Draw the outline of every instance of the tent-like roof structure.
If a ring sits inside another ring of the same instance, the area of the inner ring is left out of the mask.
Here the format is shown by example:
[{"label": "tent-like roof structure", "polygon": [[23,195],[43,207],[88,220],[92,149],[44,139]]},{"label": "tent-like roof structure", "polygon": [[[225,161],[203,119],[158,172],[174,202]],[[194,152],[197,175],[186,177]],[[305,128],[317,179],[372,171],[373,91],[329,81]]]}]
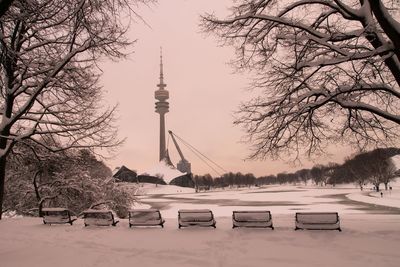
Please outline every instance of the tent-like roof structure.
[{"label": "tent-like roof structure", "polygon": [[186,173],[183,173],[178,170],[172,165],[168,164],[164,159],[157,164],[148,170],[140,174],[141,175],[145,175],[157,177],[161,178],[168,184],[174,179],[178,177],[180,177],[186,175]]}]

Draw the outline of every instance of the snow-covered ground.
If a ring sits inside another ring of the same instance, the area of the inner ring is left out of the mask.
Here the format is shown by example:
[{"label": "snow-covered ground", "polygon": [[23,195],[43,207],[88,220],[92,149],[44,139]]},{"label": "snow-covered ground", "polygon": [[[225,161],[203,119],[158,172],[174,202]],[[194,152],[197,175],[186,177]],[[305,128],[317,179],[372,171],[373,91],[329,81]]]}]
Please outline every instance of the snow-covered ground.
[{"label": "snow-covered ground", "polygon": [[[369,190],[363,192],[351,185],[338,188],[318,188],[285,186],[195,193],[190,189],[167,186],[144,185],[141,189],[141,206],[160,208],[163,216],[166,220],[165,228],[129,228],[127,219],[122,219],[116,227],[84,227],[81,218],[72,225],[43,225],[40,218],[11,218],[0,221],[0,266],[60,266],[199,266],[308,266],[364,266],[400,266],[400,186],[397,182],[390,193],[386,191],[383,198]],[[343,232],[333,231],[294,231],[294,212],[303,210],[312,211],[339,211]],[[271,210],[275,229],[232,229],[231,215],[233,210],[264,209]],[[216,216],[217,228],[177,228],[177,209],[188,208],[211,208]]]}]

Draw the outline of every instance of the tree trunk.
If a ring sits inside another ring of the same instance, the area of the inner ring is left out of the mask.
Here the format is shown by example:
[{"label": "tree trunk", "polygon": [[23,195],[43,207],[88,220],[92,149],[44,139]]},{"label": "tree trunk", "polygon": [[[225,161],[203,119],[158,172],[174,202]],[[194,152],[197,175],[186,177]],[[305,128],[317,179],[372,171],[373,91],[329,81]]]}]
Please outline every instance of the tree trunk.
[{"label": "tree trunk", "polygon": [[385,190],[388,190],[388,182],[386,182],[384,183],[385,187]]},{"label": "tree trunk", "polygon": [[40,172],[38,171],[36,171],[33,178],[33,184],[35,192],[35,194],[38,204],[39,213],[39,217],[43,217],[42,209],[43,207],[43,201],[41,201],[41,198],[38,184],[37,183],[37,178]]},{"label": "tree trunk", "polygon": [[0,221],[2,218],[3,208],[3,204],[5,185],[5,177],[6,159],[6,155],[0,157]]},{"label": "tree trunk", "polygon": [[379,192],[381,190],[379,188],[380,184],[378,183],[379,184],[374,184],[375,186],[376,192]]},{"label": "tree trunk", "polygon": [[357,180],[357,183],[361,191],[363,191],[363,181],[361,180]]},{"label": "tree trunk", "polygon": [[43,217],[43,211],[42,213],[43,206],[43,202],[39,202],[38,209],[38,211],[39,217]]}]

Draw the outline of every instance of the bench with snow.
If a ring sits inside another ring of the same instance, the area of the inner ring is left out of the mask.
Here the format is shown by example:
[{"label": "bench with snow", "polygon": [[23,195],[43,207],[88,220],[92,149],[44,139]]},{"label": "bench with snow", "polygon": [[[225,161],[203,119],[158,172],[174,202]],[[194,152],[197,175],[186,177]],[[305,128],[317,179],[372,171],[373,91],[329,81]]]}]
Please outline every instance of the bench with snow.
[{"label": "bench with snow", "polygon": [[233,223],[233,227],[231,228],[240,227],[246,227],[265,228],[269,228],[274,229],[272,221],[272,217],[270,211],[233,211],[232,218]]},{"label": "bench with snow", "polygon": [[295,220],[295,230],[301,229],[316,230],[336,230],[341,231],[340,224],[339,216],[337,212],[297,212]]},{"label": "bench with snow", "polygon": [[164,227],[163,225],[165,221],[162,217],[160,211],[157,209],[137,209],[133,210],[129,210],[129,227],[136,226],[159,226]]},{"label": "bench with snow", "polygon": [[113,211],[107,210],[98,210],[90,209],[83,212],[84,224],[86,226],[90,225],[101,226],[116,226],[116,224],[120,221],[116,221],[112,212]]},{"label": "bench with snow", "polygon": [[179,210],[178,213],[178,227],[198,226],[208,227],[208,226],[216,228],[216,222],[213,215],[212,211],[208,209],[196,209],[192,210]]},{"label": "bench with snow", "polygon": [[51,225],[52,224],[65,224],[69,223],[71,226],[76,219],[77,221],[77,217],[71,215],[71,213],[68,209],[64,208],[43,208],[42,211],[43,219],[43,223]]}]

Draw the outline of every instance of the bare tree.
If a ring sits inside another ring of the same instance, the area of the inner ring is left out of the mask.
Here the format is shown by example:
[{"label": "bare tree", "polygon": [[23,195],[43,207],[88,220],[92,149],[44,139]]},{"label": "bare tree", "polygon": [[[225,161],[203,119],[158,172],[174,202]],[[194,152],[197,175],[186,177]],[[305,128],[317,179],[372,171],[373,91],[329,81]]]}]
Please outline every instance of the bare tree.
[{"label": "bare tree", "polygon": [[311,168],[310,172],[312,179],[316,185],[323,184],[324,178],[325,166],[321,165],[322,164],[317,164]]},{"label": "bare tree", "polygon": [[304,182],[304,185],[307,185],[307,182],[310,178],[310,170],[308,169],[302,169],[296,172],[296,173],[300,181]]},{"label": "bare tree", "polygon": [[251,87],[263,91],[260,95],[240,107],[235,123],[245,128],[248,135],[246,140],[251,144],[253,149],[250,158],[280,157],[282,154],[297,159],[303,151],[309,156],[324,152],[327,144],[342,142],[360,148],[398,143],[400,118],[400,24],[393,15],[399,8],[399,1],[379,0],[295,0],[291,1],[261,0],[240,0],[231,9],[231,15],[223,20],[209,14],[202,17],[202,25],[205,32],[215,34],[220,37],[223,45],[233,45],[236,50],[236,60],[232,63],[240,70],[250,70],[255,77]]},{"label": "bare tree", "polygon": [[101,59],[107,57],[113,59],[124,57],[125,53],[121,52],[132,43],[125,38],[127,28],[121,19],[132,15],[133,9],[138,2],[149,2],[145,0],[126,1],[122,0],[73,0],[69,1],[51,0],[19,1],[15,0],[6,13],[1,17],[0,24],[0,135],[0,220],[1,218],[7,156],[17,142],[29,139],[53,151],[75,147],[86,148],[100,147],[111,148],[121,144],[116,135],[116,129],[113,124],[115,107],[105,108],[101,101],[101,89],[98,83],[100,71],[96,64]]},{"label": "bare tree", "polygon": [[364,187],[368,180],[369,175],[366,169],[365,168],[365,153],[354,156],[353,158],[347,158],[344,164],[343,165],[348,175],[354,182],[354,183],[358,185],[361,191],[362,191]]},{"label": "bare tree", "polygon": [[380,184],[384,182],[386,190],[389,182],[395,177],[395,169],[390,158],[398,153],[398,149],[394,148],[389,148],[385,149],[376,149],[372,151],[365,153],[361,153],[345,163],[351,174],[360,184],[365,182],[366,180],[372,183],[377,193],[380,189]]},{"label": "bare tree", "polygon": [[396,168],[393,162],[389,157],[383,164],[384,167],[382,173],[382,177],[381,181],[384,185],[385,186],[385,190],[388,190],[388,186],[391,181],[396,177],[395,172],[396,172]]},{"label": "bare tree", "polygon": [[94,205],[107,204],[107,207],[116,211],[118,215],[122,217],[126,216],[128,210],[135,200],[133,194],[129,193],[118,183],[114,183],[111,170],[102,162],[97,159],[88,149],[72,149],[55,153],[51,152],[44,148],[32,142],[26,142],[27,144],[20,143],[15,146],[9,157],[8,164],[8,171],[4,205],[5,209],[14,210],[21,214],[32,214],[38,211],[41,217],[43,207],[56,206],[66,207],[76,214],[78,214]]}]

